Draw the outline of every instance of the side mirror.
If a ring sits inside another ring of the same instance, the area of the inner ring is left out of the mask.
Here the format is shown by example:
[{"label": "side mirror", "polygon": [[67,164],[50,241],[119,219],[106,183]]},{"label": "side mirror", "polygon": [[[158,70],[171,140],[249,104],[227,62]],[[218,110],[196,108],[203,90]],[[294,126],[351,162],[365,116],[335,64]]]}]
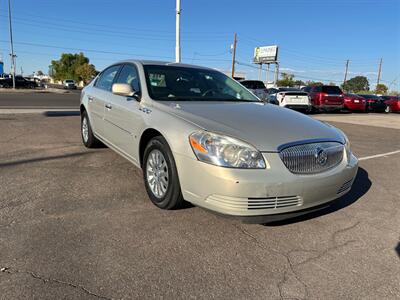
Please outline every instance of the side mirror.
[{"label": "side mirror", "polygon": [[112,93],[117,95],[130,97],[134,96],[135,92],[131,86],[132,85],[121,83],[116,83],[112,85]]}]

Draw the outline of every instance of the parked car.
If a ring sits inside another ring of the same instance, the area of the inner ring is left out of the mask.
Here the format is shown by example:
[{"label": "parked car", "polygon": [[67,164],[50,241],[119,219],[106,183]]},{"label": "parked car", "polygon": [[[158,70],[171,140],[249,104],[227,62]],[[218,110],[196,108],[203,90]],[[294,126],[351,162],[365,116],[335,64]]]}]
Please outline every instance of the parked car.
[{"label": "parked car", "polygon": [[[36,86],[35,82],[28,80],[22,76],[15,76],[15,87],[18,88],[25,88],[32,89],[36,87]],[[13,81],[12,77],[7,77],[9,78],[1,78],[0,81],[0,87],[5,88],[9,88],[13,87]]]},{"label": "parked car", "polygon": [[386,112],[400,112],[400,97],[398,96],[381,96],[387,106],[386,108]]},{"label": "parked car", "polygon": [[384,112],[387,110],[387,106],[385,103],[384,99],[376,95],[366,94],[360,94],[358,95],[366,99],[366,111],[369,112]]},{"label": "parked car", "polygon": [[296,110],[307,111],[305,112],[310,112],[312,107],[308,93],[295,88],[287,88],[281,87],[276,89],[276,93],[272,94],[276,99],[280,106]]},{"label": "parked car", "polygon": [[339,111],[344,108],[344,98],[342,90],[337,86],[322,85],[324,86],[315,86],[303,88],[303,91],[308,92],[311,100],[312,106],[314,111]]},{"label": "parked car", "polygon": [[279,103],[276,97],[276,93],[279,92],[278,88],[268,88],[267,91],[267,102],[272,104],[279,105]]},{"label": "parked car", "polygon": [[354,111],[365,112],[366,110],[366,100],[362,97],[356,94],[345,94],[344,97],[344,108],[350,111]]},{"label": "parked car", "polygon": [[251,222],[264,222],[268,220],[277,220],[300,215],[325,207],[333,200],[345,194],[350,190],[358,169],[358,160],[351,152],[349,141],[342,131],[300,113],[262,102],[239,83],[220,72],[213,69],[174,63],[131,60],[111,65],[100,73],[95,80],[83,89],[81,97],[81,132],[83,144],[90,148],[100,141],[143,170],[144,184],[150,199],[158,208],[171,209],[180,207],[185,200],[202,207],[228,215],[244,217]]},{"label": "parked car", "polygon": [[240,83],[252,92],[259,98],[262,100],[266,100],[267,98],[267,90],[263,82],[258,80],[241,80]]},{"label": "parked car", "polygon": [[63,83],[64,89],[77,89],[77,86],[74,80],[70,79],[66,79],[68,80],[64,80]]}]

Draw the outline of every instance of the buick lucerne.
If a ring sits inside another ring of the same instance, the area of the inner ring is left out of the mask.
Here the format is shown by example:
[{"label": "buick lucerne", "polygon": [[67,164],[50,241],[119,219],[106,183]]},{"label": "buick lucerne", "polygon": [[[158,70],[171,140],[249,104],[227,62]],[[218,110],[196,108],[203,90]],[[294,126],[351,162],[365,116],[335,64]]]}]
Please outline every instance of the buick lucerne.
[{"label": "buick lucerne", "polygon": [[241,217],[250,222],[259,222],[282,219],[307,213],[327,205],[350,190],[358,169],[358,161],[351,151],[349,141],[344,133],[334,127],[297,112],[263,102],[238,82],[214,69],[183,64],[151,61],[130,60],[113,64],[101,72],[81,93],[81,134],[84,145],[90,148],[101,142],[143,170],[145,187],[151,201],[158,207],[164,209],[176,209],[186,201],[198,206],[227,215]]}]

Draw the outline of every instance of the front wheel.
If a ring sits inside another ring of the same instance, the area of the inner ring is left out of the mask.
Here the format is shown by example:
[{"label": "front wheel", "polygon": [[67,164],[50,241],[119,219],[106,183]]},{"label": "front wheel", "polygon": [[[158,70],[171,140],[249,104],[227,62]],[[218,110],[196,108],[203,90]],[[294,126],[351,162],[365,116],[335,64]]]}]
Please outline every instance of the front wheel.
[{"label": "front wheel", "polygon": [[153,204],[162,209],[175,209],[179,208],[183,205],[184,201],[181,191],[178,175],[173,155],[166,141],[163,137],[159,136],[152,139],[148,144],[144,152],[143,167],[143,173],[146,190]]},{"label": "front wheel", "polygon": [[84,111],[81,116],[81,135],[83,144],[88,148],[94,148],[100,144],[100,141],[94,136],[89,119],[86,111]]}]

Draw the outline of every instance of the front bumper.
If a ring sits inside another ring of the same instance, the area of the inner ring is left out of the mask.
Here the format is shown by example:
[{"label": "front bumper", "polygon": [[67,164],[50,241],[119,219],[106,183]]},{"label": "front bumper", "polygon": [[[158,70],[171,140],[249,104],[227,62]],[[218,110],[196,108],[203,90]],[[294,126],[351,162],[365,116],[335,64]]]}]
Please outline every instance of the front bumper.
[{"label": "front bumper", "polygon": [[280,215],[307,210],[327,203],[345,194],[350,190],[358,169],[358,159],[352,154],[349,161],[345,155],[343,160],[339,165],[332,169],[322,173],[310,175],[297,175],[290,172],[282,162],[278,153],[262,153],[267,165],[267,169],[235,169],[219,167],[197,161],[196,159],[174,153],[182,191],[184,199],[196,205],[225,215],[246,217]]}]

